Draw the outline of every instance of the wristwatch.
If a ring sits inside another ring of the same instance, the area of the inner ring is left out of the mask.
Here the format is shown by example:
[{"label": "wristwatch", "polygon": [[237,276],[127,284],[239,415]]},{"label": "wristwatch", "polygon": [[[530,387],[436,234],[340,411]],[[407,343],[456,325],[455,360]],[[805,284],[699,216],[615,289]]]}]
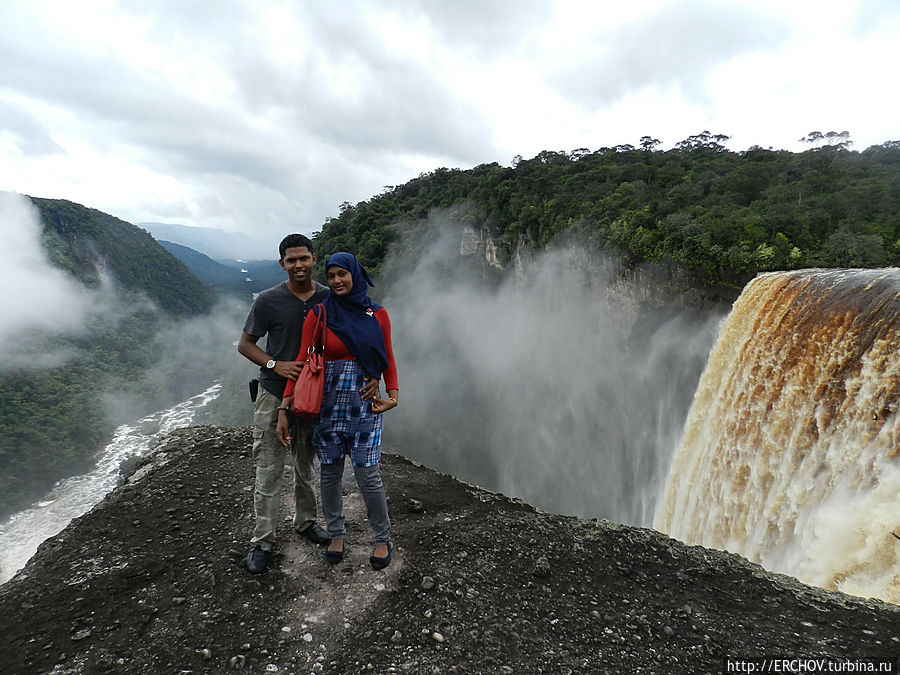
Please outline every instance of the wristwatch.
[{"label": "wristwatch", "polygon": [[275,369],[274,368],[277,362],[273,359],[271,359],[266,363],[265,368],[269,370]]}]

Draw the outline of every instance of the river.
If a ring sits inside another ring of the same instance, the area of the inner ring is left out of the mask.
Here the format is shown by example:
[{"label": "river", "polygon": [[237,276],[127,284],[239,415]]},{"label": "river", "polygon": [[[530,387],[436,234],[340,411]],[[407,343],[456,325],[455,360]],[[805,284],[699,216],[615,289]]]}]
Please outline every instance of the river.
[{"label": "river", "polygon": [[119,426],[115,431],[112,440],[98,455],[95,467],[88,473],[67,478],[58,482],[44,498],[0,524],[0,585],[15,575],[35,553],[42,542],[60,532],[74,519],[89,511],[122,481],[120,469],[123,463],[145,455],[151,448],[156,439],[178,429],[191,425],[197,412],[216,398],[222,389],[222,382],[215,382],[204,391],[172,407],[146,416],[132,423]]}]

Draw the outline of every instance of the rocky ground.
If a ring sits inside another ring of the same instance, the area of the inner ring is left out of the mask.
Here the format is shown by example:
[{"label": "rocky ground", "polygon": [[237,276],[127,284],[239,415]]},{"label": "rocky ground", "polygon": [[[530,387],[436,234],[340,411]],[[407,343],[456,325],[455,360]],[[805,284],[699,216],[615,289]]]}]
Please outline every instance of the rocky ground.
[{"label": "rocky ground", "polygon": [[299,539],[286,519],[274,568],[261,576],[249,575],[240,564],[252,526],[250,430],[199,426],[170,435],[118,491],[43,545],[25,569],[0,589],[0,670],[5,673],[223,673],[232,671],[294,673],[728,673],[726,658],[847,659],[900,655],[900,608],[807,587],[788,577],[771,574],[737,556],[686,545],[649,530],[547,514],[521,502],[462,483],[396,455],[386,455],[383,468],[396,539],[395,562],[382,573],[369,568],[368,529],[350,471],[347,475],[348,557],[333,568],[323,561],[320,548]]}]

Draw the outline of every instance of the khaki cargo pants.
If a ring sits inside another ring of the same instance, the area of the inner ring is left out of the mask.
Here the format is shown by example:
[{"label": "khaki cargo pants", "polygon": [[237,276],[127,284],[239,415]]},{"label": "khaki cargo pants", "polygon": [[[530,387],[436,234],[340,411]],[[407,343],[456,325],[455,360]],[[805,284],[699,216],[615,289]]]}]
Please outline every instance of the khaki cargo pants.
[{"label": "khaki cargo pants", "polygon": [[294,476],[294,528],[302,529],[316,518],[317,506],[314,472],[315,452],[311,440],[314,420],[295,420],[292,426],[293,441],[290,448],[284,446],[277,440],[276,429],[280,399],[260,387],[254,411],[253,444],[252,452],[255,465],[255,478],[254,501],[255,525],[250,546],[259,545],[262,549],[271,550],[276,540],[276,530],[279,513],[281,487],[287,456],[290,455]]}]

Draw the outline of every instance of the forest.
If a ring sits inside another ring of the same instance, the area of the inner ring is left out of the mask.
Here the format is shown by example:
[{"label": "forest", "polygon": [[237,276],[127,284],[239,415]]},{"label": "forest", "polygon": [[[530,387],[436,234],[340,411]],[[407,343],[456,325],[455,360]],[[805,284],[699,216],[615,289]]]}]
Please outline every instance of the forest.
[{"label": "forest", "polygon": [[[104,405],[108,400],[136,394],[135,387],[143,388],[138,395],[150,410],[176,392],[153,391],[140,376],[160,355],[156,336],[162,322],[209,311],[215,299],[215,291],[199,282],[182,263],[171,256],[144,230],[101,212],[68,201],[32,198],[43,223],[43,243],[52,264],[71,273],[73,281],[95,291],[100,306],[87,316],[87,324],[78,334],[46,335],[35,333],[20,336],[17,345],[6,345],[8,355],[13,354],[14,362],[0,371],[0,518],[46,491],[59,477],[86,469],[94,452],[107,441],[114,425]],[[35,369],[29,355],[61,354],[59,366]]]},{"label": "forest", "polygon": [[678,264],[699,281],[740,287],[759,272],[810,267],[874,267],[900,264],[900,141],[889,141],[860,152],[852,150],[848,132],[812,132],[803,139],[811,148],[799,153],[755,147],[736,153],[725,148],[728,137],[706,131],[679,142],[672,150],[658,151],[659,140],[643,136],[638,147],[622,145],[594,150],[544,151],[530,159],[515,157],[509,167],[488,163],[468,170],[439,168],[399,186],[386,186],[382,193],[354,206],[342,203],[339,216],[327,220],[315,239],[321,257],[338,250],[354,251],[366,267],[377,271],[389,249],[411,223],[424,218],[432,208],[467,205],[480,225],[489,229],[511,252],[517,246],[544,247],[562,234],[580,234],[600,248],[616,251],[630,261]]}]

